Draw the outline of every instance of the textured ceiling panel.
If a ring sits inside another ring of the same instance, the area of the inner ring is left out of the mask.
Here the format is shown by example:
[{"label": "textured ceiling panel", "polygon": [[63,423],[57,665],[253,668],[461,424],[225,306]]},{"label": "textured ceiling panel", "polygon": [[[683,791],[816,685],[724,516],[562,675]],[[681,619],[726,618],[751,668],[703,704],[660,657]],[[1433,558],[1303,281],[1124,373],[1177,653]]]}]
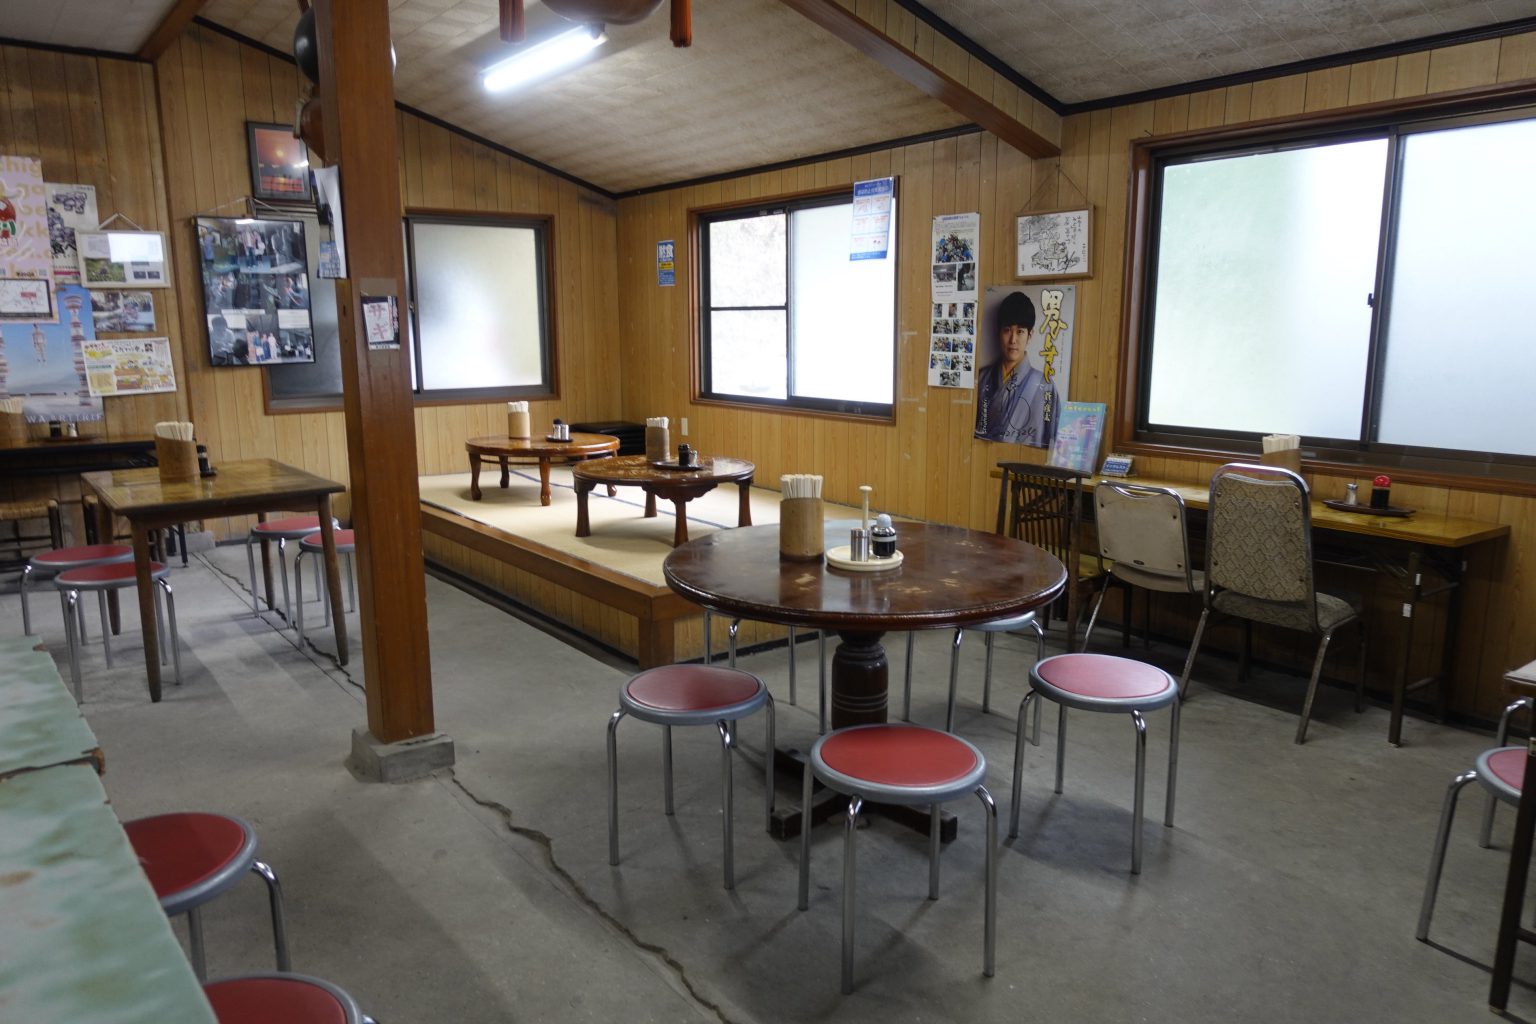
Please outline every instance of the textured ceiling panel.
[{"label": "textured ceiling panel", "polygon": [[1028,0],[924,0],[928,9],[1063,103],[1077,103],[1338,54],[1536,16],[1536,0]]},{"label": "textured ceiling panel", "polygon": [[174,5],[175,0],[0,0],[0,37],[71,47],[130,53],[135,53]]}]

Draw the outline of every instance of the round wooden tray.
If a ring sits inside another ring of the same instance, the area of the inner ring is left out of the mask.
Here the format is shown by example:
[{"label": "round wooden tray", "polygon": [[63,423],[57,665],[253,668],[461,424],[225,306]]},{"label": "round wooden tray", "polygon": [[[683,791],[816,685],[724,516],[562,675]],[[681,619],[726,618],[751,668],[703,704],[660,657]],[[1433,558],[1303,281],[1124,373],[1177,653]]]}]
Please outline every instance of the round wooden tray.
[{"label": "round wooden tray", "polygon": [[873,558],[862,562],[850,560],[850,545],[841,545],[827,549],[825,557],[828,564],[834,567],[851,571],[867,572],[884,571],[897,568],[904,562],[902,551],[898,550],[889,558]]}]

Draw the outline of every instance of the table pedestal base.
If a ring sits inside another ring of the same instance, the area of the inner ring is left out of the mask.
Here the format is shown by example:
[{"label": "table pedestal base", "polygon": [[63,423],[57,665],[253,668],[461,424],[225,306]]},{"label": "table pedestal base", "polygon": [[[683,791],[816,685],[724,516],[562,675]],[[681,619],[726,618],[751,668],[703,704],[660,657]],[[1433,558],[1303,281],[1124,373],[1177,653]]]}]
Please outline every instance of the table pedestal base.
[{"label": "table pedestal base", "polygon": [[855,725],[885,723],[888,719],[888,663],[881,641],[884,632],[840,631],[841,640],[834,652],[831,665],[830,721],[833,730]]}]

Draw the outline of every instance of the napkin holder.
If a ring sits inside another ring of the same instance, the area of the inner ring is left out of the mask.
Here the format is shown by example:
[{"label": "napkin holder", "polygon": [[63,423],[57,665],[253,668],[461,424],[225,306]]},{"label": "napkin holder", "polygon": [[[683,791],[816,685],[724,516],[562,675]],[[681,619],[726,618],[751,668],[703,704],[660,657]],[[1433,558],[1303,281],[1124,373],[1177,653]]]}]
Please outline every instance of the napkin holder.
[{"label": "napkin holder", "polygon": [[671,456],[671,451],[669,427],[656,425],[647,425],[645,429],[645,451],[646,459],[651,462],[663,462],[669,460]]},{"label": "napkin holder", "polygon": [[29,439],[29,430],[23,413],[0,412],[0,447],[14,447],[24,445]]},{"label": "napkin holder", "polygon": [[1301,453],[1299,448],[1288,449],[1262,453],[1259,462],[1263,465],[1286,469],[1299,475],[1301,471]]},{"label": "napkin holder", "polygon": [[198,463],[196,442],[156,437],[155,447],[160,479],[166,483],[197,481],[200,475]]},{"label": "napkin holder", "polygon": [[781,498],[780,515],[780,559],[795,561],[807,561],[818,560],[822,557],[824,548],[824,501],[819,497]]},{"label": "napkin holder", "polygon": [[508,412],[508,437],[515,439],[527,439],[531,437],[531,415],[529,411]]}]

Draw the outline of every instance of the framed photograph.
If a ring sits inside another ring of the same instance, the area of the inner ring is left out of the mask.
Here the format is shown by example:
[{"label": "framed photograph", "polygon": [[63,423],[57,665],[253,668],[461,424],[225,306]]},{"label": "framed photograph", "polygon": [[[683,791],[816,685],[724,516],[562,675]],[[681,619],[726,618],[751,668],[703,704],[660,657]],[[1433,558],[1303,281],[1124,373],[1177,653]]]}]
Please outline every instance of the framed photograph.
[{"label": "framed photograph", "polygon": [[88,288],[165,288],[171,285],[168,272],[166,238],[162,231],[124,231],[110,230],[95,232],[77,231],[75,240],[79,256],[81,284]]},{"label": "framed photograph", "polygon": [[1016,277],[1026,280],[1083,278],[1091,276],[1090,251],[1090,208],[1034,212],[1017,217],[1016,233],[1017,256]]},{"label": "framed photograph", "polygon": [[248,144],[253,198],[269,201],[313,203],[314,195],[305,142],[293,136],[292,125],[247,122]]},{"label": "framed photograph", "polygon": [[203,282],[210,361],[214,367],[314,363],[315,353],[304,225],[299,219],[201,218],[196,219],[197,243]]}]

